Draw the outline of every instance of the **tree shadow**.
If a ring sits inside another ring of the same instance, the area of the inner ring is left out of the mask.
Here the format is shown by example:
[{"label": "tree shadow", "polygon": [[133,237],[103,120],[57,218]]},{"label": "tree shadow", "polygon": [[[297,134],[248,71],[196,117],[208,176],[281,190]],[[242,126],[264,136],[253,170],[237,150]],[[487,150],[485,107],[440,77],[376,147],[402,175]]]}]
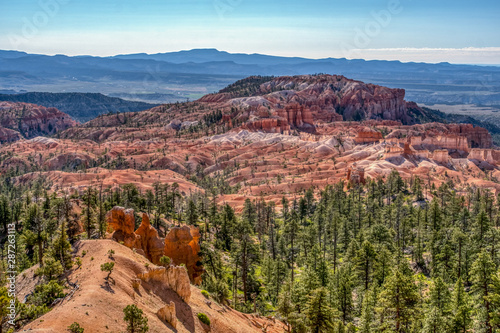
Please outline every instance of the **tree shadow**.
[{"label": "tree shadow", "polygon": [[115,294],[115,292],[111,286],[110,282],[109,281],[105,281],[104,283],[100,285],[101,288],[113,294]]},{"label": "tree shadow", "polygon": [[[150,283],[143,281],[142,285],[146,292],[148,293],[152,292],[153,293],[162,299],[162,301],[168,304],[170,301],[174,302],[175,306],[177,320],[182,323],[189,332],[194,333],[195,331],[195,322],[192,310],[190,306],[174,291],[170,289],[165,288],[155,283]],[[172,330],[173,328],[171,325],[167,324]],[[178,332],[175,329],[174,332]]]}]

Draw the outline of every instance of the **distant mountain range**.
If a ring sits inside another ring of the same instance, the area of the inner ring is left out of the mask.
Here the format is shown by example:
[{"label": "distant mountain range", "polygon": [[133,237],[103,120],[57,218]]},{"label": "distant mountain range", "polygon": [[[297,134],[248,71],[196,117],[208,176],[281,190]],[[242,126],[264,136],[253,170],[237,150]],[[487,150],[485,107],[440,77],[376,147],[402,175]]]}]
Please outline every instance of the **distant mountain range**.
[{"label": "distant mountain range", "polygon": [[74,119],[82,123],[92,119],[102,114],[121,112],[129,112],[147,110],[157,105],[141,102],[124,100],[119,98],[109,97],[99,93],[55,93],[29,92],[31,93],[13,94],[0,94],[0,101],[22,102],[40,105],[46,107],[54,107],[69,115]]},{"label": "distant mountain range", "polygon": [[456,65],[445,63],[434,64],[418,63],[402,63],[398,61],[370,61],[327,58],[323,59],[310,59],[294,57],[283,57],[258,54],[233,54],[213,49],[194,49],[196,50],[154,54],[132,54],[107,57],[57,55],[53,56],[30,54],[14,51],[0,51],[0,91],[93,92],[130,99],[158,103],[198,99],[204,94],[216,91],[239,79],[252,75],[292,75],[317,73],[340,74],[351,78],[394,88],[403,88],[407,91],[406,99],[428,104],[445,103],[470,104],[496,106],[500,104],[500,67],[490,66]]}]

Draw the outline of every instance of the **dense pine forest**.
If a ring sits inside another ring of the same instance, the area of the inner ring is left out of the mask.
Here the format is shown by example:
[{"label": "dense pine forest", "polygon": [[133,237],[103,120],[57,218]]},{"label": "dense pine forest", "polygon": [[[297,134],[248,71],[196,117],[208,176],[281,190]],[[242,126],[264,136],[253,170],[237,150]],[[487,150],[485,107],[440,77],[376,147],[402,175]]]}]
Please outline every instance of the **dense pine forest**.
[{"label": "dense pine forest", "polygon": [[[132,184],[110,189],[94,186],[80,193],[63,194],[47,192],[49,185],[42,178],[30,184],[14,184],[8,176],[0,182],[0,223],[2,230],[2,273],[8,271],[8,234],[15,225],[18,274],[35,265],[40,265],[37,272],[44,280],[23,302],[19,302],[16,323],[19,327],[50,310],[67,289],[66,273],[79,265],[79,258],[72,257],[72,245],[80,239],[106,238],[106,212],[116,205],[135,209],[138,224],[141,220],[138,212],[148,212],[152,223],[163,238],[171,226],[182,224],[197,225],[200,230],[204,272],[201,288],[215,301],[243,312],[275,317],[284,321],[291,332],[500,332],[500,198],[487,191],[471,188],[465,196],[455,193],[452,180],[437,187],[416,177],[404,181],[395,170],[385,179],[369,180],[364,184],[339,183],[322,191],[312,188],[280,203],[246,200],[241,212],[217,201],[218,190],[201,193],[181,193],[178,186],[156,183],[153,189],[142,193]],[[0,293],[2,324],[7,320],[6,287]],[[2,274],[2,286],[7,284],[6,275]]]}]

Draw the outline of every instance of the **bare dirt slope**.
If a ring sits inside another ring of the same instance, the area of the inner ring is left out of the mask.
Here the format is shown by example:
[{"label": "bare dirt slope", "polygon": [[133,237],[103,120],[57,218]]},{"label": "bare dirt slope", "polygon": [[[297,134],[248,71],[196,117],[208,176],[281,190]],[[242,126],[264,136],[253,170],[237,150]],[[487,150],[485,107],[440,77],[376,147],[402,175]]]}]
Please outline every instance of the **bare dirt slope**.
[{"label": "bare dirt slope", "polygon": [[[143,310],[148,319],[150,332],[207,332],[197,318],[197,313],[204,312],[211,320],[211,332],[232,333],[262,333],[262,326],[268,326],[267,332],[285,332],[280,322],[241,313],[220,305],[211,299],[207,300],[196,287],[191,286],[191,297],[187,305],[174,291],[164,288],[155,288],[155,290],[147,290],[141,285],[136,291],[131,284],[138,274],[147,270],[146,263],[151,268],[156,267],[145,258],[130,249],[111,240],[88,240],[77,243],[76,250],[78,256],[82,256],[82,251],[88,251],[82,259],[83,264],[80,269],[74,270],[69,277],[70,281],[80,286],[72,297],[68,297],[48,313],[22,328],[20,331],[39,332],[66,332],[69,325],[76,321],[88,332],[96,333],[103,332],[125,332],[127,326],[123,320],[123,308],[132,303]],[[176,329],[159,319],[156,312],[171,301],[175,302],[177,322]],[[27,290],[34,287],[32,276],[32,270],[28,270],[18,281],[20,290]],[[115,261],[115,267],[111,275],[114,281],[107,285],[105,281],[106,274],[100,270],[100,265],[111,260]],[[111,248],[116,252],[110,260],[107,253]]]}]

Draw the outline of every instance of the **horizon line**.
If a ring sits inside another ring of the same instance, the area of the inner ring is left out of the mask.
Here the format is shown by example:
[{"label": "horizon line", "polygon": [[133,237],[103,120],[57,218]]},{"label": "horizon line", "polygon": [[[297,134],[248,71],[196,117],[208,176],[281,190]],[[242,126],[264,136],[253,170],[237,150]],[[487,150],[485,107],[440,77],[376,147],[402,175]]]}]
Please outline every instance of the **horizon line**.
[{"label": "horizon line", "polygon": [[[211,50],[232,55],[262,56],[291,59],[295,58],[314,61],[321,60],[336,60],[359,61],[366,61],[397,62],[407,64],[431,64],[429,65],[443,64],[473,66],[490,67],[500,67],[500,63],[470,63],[443,61],[436,62],[416,61],[405,61],[397,59],[363,58],[359,58],[335,57],[311,58],[299,56],[277,55],[253,52],[254,53],[238,52],[232,52],[212,47],[205,48],[184,49],[173,51],[151,52],[152,53],[144,52],[120,53],[109,55],[81,54],[47,53],[33,53],[21,50],[5,49],[0,49],[0,51],[24,53],[28,55],[53,56],[80,57],[110,58],[131,55],[139,55],[143,54],[147,56],[185,52],[198,51],[206,51]],[[369,49],[357,49],[354,51],[397,51],[401,52],[408,51],[472,51],[476,52],[483,51],[495,51],[500,52],[500,47],[489,47],[479,48],[468,47],[464,48],[391,48]],[[162,61],[155,59],[155,61]]]}]

